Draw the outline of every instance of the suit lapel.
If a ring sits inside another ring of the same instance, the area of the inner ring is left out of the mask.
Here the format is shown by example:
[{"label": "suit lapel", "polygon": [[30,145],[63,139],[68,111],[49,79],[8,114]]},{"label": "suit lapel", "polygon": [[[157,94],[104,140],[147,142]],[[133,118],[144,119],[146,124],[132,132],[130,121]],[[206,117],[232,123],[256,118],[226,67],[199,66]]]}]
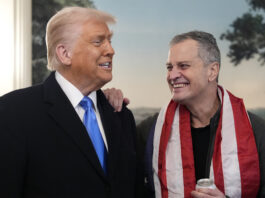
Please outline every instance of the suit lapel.
[{"label": "suit lapel", "polygon": [[102,178],[106,179],[105,175],[102,168],[100,164],[92,143],[87,133],[86,129],[72,106],[72,105],[68,99],[55,79],[54,73],[52,73],[49,78],[45,81],[44,86],[44,100],[50,107],[48,111],[49,115],[58,123],[58,125],[62,127],[67,134],[73,141],[74,143],[80,150],[85,156],[98,173]]},{"label": "suit lapel", "polygon": [[101,90],[97,91],[97,103],[102,123],[105,133],[108,145],[108,174],[110,179],[115,175],[115,171],[116,163],[117,163],[120,150],[120,139],[122,131],[122,127],[118,117],[117,113],[115,113],[113,108],[109,104]]}]

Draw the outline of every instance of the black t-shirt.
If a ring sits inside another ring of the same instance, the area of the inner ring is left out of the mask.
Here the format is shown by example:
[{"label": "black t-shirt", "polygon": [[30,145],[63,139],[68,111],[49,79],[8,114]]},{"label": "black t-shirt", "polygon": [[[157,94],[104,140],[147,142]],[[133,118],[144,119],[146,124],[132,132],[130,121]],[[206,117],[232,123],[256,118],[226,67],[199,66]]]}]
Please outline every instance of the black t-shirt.
[{"label": "black t-shirt", "polygon": [[196,181],[200,180],[199,179],[207,177],[206,174],[206,169],[207,157],[209,148],[210,136],[210,125],[205,126],[207,127],[199,128],[195,128],[191,127],[192,140],[193,144],[193,151],[194,157],[195,169]]}]

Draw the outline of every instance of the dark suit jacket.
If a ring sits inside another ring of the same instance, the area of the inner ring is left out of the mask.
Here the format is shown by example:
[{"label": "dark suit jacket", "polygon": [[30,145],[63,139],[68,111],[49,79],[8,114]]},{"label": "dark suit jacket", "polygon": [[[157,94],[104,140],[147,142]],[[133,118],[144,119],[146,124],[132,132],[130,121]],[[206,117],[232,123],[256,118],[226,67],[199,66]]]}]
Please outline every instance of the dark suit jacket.
[{"label": "dark suit jacket", "polygon": [[107,197],[118,198],[125,198],[135,197],[135,190],[137,181],[137,170],[135,144],[135,122],[132,114],[125,106],[120,113],[115,113],[113,109],[106,100],[104,95],[101,91],[97,91],[97,102],[108,144],[108,176],[104,175],[91,141],[83,124],[66,96],[55,79],[54,73],[42,84],[24,89],[15,91],[5,95],[0,98],[0,197],[7,198],[89,198],[103,198]]}]

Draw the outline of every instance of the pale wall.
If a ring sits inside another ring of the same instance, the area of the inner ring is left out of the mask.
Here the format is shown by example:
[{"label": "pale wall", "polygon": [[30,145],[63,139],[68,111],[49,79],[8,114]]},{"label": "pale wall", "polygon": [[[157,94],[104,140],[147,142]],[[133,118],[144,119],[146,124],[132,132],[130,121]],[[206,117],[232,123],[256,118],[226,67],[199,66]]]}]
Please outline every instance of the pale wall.
[{"label": "pale wall", "polygon": [[0,26],[1,24],[0,38],[0,96],[6,93],[15,89],[26,87],[31,85],[31,19],[31,0],[0,0]]}]

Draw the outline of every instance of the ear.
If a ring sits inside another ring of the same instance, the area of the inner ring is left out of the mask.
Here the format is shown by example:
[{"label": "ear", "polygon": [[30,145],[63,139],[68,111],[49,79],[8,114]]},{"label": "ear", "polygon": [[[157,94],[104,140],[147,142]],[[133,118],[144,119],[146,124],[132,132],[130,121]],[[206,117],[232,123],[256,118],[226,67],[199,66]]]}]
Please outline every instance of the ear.
[{"label": "ear", "polygon": [[59,43],[56,47],[56,53],[58,58],[63,64],[64,65],[68,66],[71,65],[71,57],[70,53],[65,46],[66,45],[60,44]]},{"label": "ear", "polygon": [[208,81],[211,82],[217,79],[219,72],[219,67],[220,69],[219,64],[220,63],[215,62],[213,64],[212,62],[209,66],[209,72]]}]

